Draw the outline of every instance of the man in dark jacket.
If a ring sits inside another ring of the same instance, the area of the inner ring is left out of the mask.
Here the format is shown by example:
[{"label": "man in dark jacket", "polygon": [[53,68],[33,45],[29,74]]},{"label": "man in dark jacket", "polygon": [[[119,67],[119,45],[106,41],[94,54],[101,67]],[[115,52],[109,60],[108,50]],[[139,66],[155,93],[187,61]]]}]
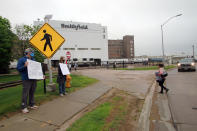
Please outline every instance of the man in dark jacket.
[{"label": "man in dark jacket", "polygon": [[29,48],[28,47],[25,51],[25,56],[21,58],[18,60],[17,69],[20,73],[21,75],[23,87],[22,96],[22,103],[21,108],[22,106],[22,111],[23,113],[27,113],[30,111],[27,109],[27,105],[28,95],[29,97],[29,105],[31,109],[37,109],[38,107],[37,105],[36,107],[34,100],[34,96],[35,90],[37,85],[36,80],[32,79],[29,79],[28,76],[27,66],[28,64],[27,59],[34,60],[34,53],[33,49]]}]

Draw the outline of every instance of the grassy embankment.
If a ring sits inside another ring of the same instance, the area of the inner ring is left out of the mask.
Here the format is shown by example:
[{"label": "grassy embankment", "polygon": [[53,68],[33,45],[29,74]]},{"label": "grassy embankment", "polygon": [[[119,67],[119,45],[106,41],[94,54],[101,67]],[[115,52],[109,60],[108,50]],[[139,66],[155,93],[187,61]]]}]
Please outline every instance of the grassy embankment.
[{"label": "grassy embankment", "polygon": [[[90,112],[85,115],[75,122],[71,127],[66,130],[69,131],[93,131],[91,130],[98,131],[111,129],[116,130],[116,129],[119,125],[122,120],[123,120],[125,115],[126,115],[127,106],[129,106],[125,103],[123,103],[120,105],[115,104],[120,102],[117,101],[121,101],[121,97],[118,96],[114,96],[116,97],[113,97],[112,101],[108,101],[98,106],[97,108]],[[114,114],[114,117],[112,121],[108,122],[106,121],[113,111],[114,110],[119,110],[118,111],[118,112],[116,111],[116,114]]]},{"label": "grassy embankment", "polygon": [[[22,90],[22,85],[19,85],[19,86],[8,88],[0,90],[0,118],[11,112],[14,112],[20,109],[21,100]],[[52,100],[53,99],[57,97],[59,97],[58,88],[57,89],[56,92],[47,92],[45,95],[43,92],[43,81],[38,81],[37,83],[37,87],[35,95],[35,100],[38,105],[46,101]],[[71,75],[72,79],[70,92],[83,88],[98,81],[99,80],[93,79],[95,78],[90,78],[86,76],[76,75]],[[20,76],[16,75],[17,76],[12,76],[0,77],[0,80],[1,82],[17,80],[19,79],[20,81]],[[56,81],[56,77],[52,80],[55,82]],[[46,83],[50,82],[49,81],[47,78]],[[57,86],[58,87],[58,83]]]},{"label": "grassy embankment", "polygon": [[[119,70],[158,70],[158,66],[147,66],[145,67],[141,67],[127,68],[116,68]],[[171,69],[177,67],[174,65],[168,65],[170,66],[165,66],[165,68],[166,70]]]},{"label": "grassy embankment", "polygon": [[[114,96],[97,107],[90,112],[89,112],[82,117],[80,118],[71,125],[66,131],[104,131],[115,130],[113,131],[120,130],[124,130],[129,129],[125,126],[129,126],[128,121],[132,122],[137,121],[137,120],[138,115],[130,116],[131,113],[135,114],[135,110],[132,110],[132,108],[138,108],[138,103],[139,102],[135,102],[129,103],[131,99],[127,99],[123,96],[120,96],[116,95],[118,96]],[[140,112],[139,108],[137,111],[138,113]],[[131,124],[130,127],[128,128],[131,128]]]}]

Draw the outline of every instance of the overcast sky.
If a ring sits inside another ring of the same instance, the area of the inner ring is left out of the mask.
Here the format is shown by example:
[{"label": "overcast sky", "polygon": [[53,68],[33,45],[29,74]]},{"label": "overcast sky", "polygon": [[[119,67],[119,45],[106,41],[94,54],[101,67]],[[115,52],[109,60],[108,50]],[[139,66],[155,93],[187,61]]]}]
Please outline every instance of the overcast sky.
[{"label": "overcast sky", "polygon": [[165,54],[169,55],[174,54],[192,54],[192,46],[194,43],[196,51],[197,49],[197,0],[81,0],[83,1],[77,0],[1,0],[0,9],[0,15],[4,17],[9,19],[13,27],[17,24],[33,24],[33,21],[39,19],[37,18],[43,19],[46,14],[53,14],[53,20],[61,20],[82,22],[93,23],[99,23],[108,27],[108,35],[109,39],[122,39],[122,36],[127,35],[134,35],[135,43],[135,51],[136,55],[162,55],[161,48],[161,30],[160,26],[170,17],[174,16],[178,14],[183,14],[182,16],[174,18],[167,23],[164,27],[164,38]]}]

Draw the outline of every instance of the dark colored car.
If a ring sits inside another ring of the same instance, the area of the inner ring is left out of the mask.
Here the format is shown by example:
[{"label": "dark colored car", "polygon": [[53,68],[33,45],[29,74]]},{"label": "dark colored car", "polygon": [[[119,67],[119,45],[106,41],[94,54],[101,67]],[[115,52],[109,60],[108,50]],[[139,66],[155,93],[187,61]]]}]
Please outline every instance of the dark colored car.
[{"label": "dark colored car", "polygon": [[178,72],[185,70],[189,70],[196,71],[196,65],[194,59],[190,58],[183,58],[185,59],[181,59],[178,64]]}]

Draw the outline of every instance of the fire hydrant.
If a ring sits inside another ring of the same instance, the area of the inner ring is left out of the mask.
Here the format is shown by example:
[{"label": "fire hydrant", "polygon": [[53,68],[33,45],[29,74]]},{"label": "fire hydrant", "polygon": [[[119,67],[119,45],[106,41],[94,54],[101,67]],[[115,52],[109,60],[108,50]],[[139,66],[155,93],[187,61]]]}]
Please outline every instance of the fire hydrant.
[{"label": "fire hydrant", "polygon": [[71,84],[70,83],[72,78],[70,77],[72,76],[68,75],[66,77],[66,88],[70,89],[69,90],[70,92]]}]

